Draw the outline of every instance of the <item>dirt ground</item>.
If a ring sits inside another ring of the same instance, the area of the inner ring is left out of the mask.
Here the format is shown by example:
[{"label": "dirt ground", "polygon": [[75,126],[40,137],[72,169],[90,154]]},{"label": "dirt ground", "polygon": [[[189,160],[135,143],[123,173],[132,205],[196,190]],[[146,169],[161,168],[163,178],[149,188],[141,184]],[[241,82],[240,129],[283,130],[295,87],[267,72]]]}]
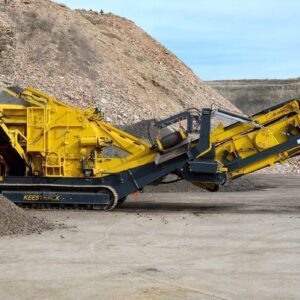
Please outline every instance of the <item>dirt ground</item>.
[{"label": "dirt ground", "polygon": [[255,299],[300,299],[300,193],[299,176],[259,176],[256,180],[260,185],[260,190],[243,192],[195,193],[147,193],[136,199],[132,198],[122,207],[111,213],[95,211],[33,211],[34,215],[46,217],[54,222],[66,223],[67,228],[26,236],[7,237],[0,239],[0,299]]}]

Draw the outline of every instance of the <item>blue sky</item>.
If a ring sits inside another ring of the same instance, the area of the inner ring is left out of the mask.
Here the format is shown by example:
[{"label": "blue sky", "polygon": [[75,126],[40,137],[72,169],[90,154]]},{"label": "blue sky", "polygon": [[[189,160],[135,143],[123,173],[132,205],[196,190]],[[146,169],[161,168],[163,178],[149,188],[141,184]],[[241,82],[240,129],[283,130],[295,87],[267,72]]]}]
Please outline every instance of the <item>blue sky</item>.
[{"label": "blue sky", "polygon": [[170,1],[156,0],[147,1],[129,0],[59,0],[72,8],[82,8],[98,10],[102,9],[106,12],[111,12],[132,20],[168,48],[193,69],[195,73],[205,80],[222,79],[275,78],[285,78],[300,77],[300,0],[174,0]]}]

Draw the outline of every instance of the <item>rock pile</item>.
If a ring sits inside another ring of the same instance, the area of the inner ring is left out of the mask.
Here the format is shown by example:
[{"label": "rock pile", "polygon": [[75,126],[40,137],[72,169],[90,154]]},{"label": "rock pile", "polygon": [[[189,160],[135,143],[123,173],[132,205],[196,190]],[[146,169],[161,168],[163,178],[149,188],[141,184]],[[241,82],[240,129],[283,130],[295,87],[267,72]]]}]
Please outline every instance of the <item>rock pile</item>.
[{"label": "rock pile", "polygon": [[30,215],[25,211],[15,205],[6,199],[2,196],[0,196],[0,237],[6,235],[18,234],[22,234],[39,233],[45,230],[51,229],[53,226],[44,219],[36,218]]},{"label": "rock pile", "polygon": [[[188,107],[208,107],[214,104],[231,109],[236,108],[201,80],[183,63],[173,54],[132,22],[126,19],[114,15],[82,10],[72,10],[63,5],[46,0],[25,1],[15,0],[6,5],[0,2],[0,19],[5,28],[0,25],[0,42],[4,48],[2,60],[0,64],[0,80],[8,81],[21,86],[33,86],[71,104],[78,106],[97,106],[105,112],[108,119],[119,125],[131,124],[146,119],[165,117]],[[10,37],[9,41],[1,41],[1,37],[4,33]]]},{"label": "rock pile", "polygon": [[4,19],[1,19],[1,13],[0,16],[0,66],[1,72],[4,75],[9,73],[10,67],[13,62],[12,63],[14,44],[14,35],[11,29],[4,21]]}]

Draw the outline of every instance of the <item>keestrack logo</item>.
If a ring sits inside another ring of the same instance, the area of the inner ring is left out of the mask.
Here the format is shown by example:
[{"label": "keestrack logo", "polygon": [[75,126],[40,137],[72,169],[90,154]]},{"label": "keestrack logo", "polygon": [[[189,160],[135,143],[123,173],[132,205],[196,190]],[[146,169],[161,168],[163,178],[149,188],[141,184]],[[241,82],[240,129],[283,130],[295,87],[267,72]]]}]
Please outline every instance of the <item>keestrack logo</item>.
[{"label": "keestrack logo", "polygon": [[61,197],[60,195],[52,195],[34,194],[25,194],[23,198],[24,201],[42,201],[59,202]]}]

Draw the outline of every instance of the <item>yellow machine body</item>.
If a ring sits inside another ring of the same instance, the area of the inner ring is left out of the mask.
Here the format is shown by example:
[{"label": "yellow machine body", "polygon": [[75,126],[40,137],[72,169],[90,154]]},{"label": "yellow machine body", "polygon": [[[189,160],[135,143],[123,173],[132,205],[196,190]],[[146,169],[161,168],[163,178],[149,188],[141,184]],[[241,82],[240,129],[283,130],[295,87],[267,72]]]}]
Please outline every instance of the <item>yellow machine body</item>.
[{"label": "yellow machine body", "polygon": [[[85,177],[84,170],[90,171],[93,177],[102,177],[147,164],[154,161],[158,151],[164,151],[163,147],[158,140],[158,150],[154,151],[152,145],[121,130],[103,120],[103,114],[91,108],[84,110],[72,107],[61,102],[44,93],[28,87],[20,95],[10,90],[5,91],[10,94],[23,100],[25,104],[0,104],[0,126],[9,138],[11,145],[25,162],[27,175],[54,177],[60,176],[65,177]],[[216,159],[219,163],[222,172],[224,153],[228,153],[227,159],[231,159],[235,154],[242,158],[246,158],[287,141],[286,127],[291,126],[295,127],[300,126],[299,102],[295,99],[274,110],[256,115],[253,119],[253,123],[242,123],[228,129],[220,123],[211,133],[211,144],[216,144]],[[294,148],[288,151],[277,153],[261,161],[254,161],[252,164],[228,174],[233,177],[244,175],[285,160],[296,153]],[[114,147],[127,153],[120,157],[108,157],[103,150],[107,147]],[[183,140],[188,138],[180,128],[179,132]],[[203,156],[209,149],[198,155]],[[254,127],[261,124],[260,128]],[[293,116],[288,116],[293,112]]]},{"label": "yellow machine body", "polygon": [[[28,106],[17,104],[0,104],[0,112],[1,116],[0,125],[9,137],[12,145],[27,164],[27,173],[37,176],[85,177],[83,170],[88,170],[96,177],[101,177],[113,173],[117,173],[137,166],[146,164],[154,160],[155,154],[151,149],[151,145],[103,121],[103,114],[92,109],[83,110],[66,105],[41,92],[27,87],[19,96],[8,90],[13,96],[22,98]],[[114,147],[127,153],[125,157],[108,157],[102,152],[105,147]]]},{"label": "yellow machine body", "polygon": [[[67,105],[44,93],[31,88],[22,89],[10,88],[2,88],[0,102],[0,192],[18,204],[41,202],[46,203],[58,202],[66,204],[97,205],[111,209],[126,198],[129,194],[142,189],[145,185],[162,183],[169,174],[177,175],[178,180],[184,179],[199,187],[212,191],[216,190],[220,184],[224,184],[227,176],[235,178],[278,163],[300,154],[300,113],[299,100],[290,100],[263,111],[251,117],[239,115],[221,110],[204,109],[195,115],[187,111],[156,122],[161,129],[177,122],[181,125],[178,129],[151,144],[124,131],[104,121],[104,116],[98,109],[90,108],[84,110]],[[215,129],[211,130],[211,118],[218,115],[230,117],[236,122],[226,127],[220,121]],[[186,129],[181,124],[182,120],[187,121]]]}]

